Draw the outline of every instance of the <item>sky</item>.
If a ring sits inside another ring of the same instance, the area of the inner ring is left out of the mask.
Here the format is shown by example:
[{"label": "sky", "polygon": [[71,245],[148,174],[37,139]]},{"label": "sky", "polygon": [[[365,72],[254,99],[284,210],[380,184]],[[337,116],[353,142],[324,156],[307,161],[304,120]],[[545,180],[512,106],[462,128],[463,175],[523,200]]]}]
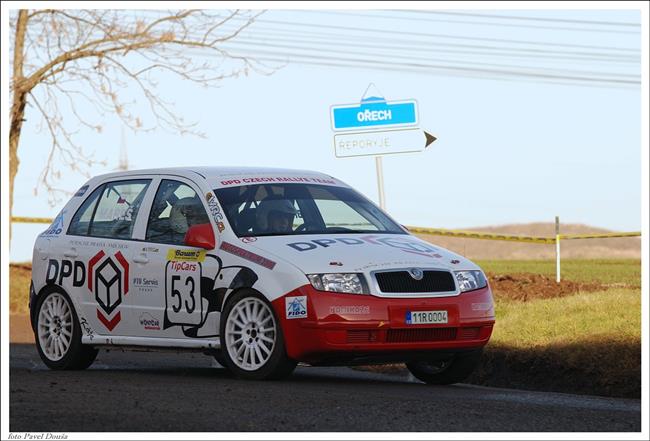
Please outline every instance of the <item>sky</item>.
[{"label": "sky", "polygon": [[[159,131],[138,134],[123,129],[116,119],[104,120],[102,133],[80,129],[75,138],[86,151],[107,164],[90,169],[92,175],[116,170],[123,141],[131,168],[204,165],[279,167],[319,170],[345,181],[374,201],[378,201],[375,161],[372,157],[335,158],[329,106],[359,102],[370,83],[388,100],[416,99],[418,103],[420,127],[438,138],[425,152],[383,156],[383,169],[387,211],[402,224],[427,227],[462,228],[534,222],[553,222],[556,215],[565,223],[580,223],[618,231],[641,230],[641,40],[639,11],[614,10],[574,10],[336,11],[268,10],[228,48],[234,53],[258,57],[278,67],[271,75],[252,74],[222,81],[219,88],[207,89],[168,75],[160,75],[159,92],[186,121],[195,122],[205,138]],[[50,205],[42,187],[34,194],[50,143],[47,132],[38,128],[39,117],[33,107],[27,110],[19,151],[20,165],[14,198],[14,216],[54,217],[64,204]],[[29,261],[35,237],[46,225],[14,224],[10,256],[12,261]],[[62,168],[59,186],[73,192],[87,179],[81,175]],[[146,119],[146,103],[138,101],[134,109]]]}]

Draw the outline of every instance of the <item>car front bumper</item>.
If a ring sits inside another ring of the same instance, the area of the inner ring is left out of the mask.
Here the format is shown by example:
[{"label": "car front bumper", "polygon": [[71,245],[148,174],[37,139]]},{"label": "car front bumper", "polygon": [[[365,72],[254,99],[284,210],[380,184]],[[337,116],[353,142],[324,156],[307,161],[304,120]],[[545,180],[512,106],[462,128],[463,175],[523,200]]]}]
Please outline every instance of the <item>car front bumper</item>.
[{"label": "car front bumper", "polygon": [[[281,323],[287,354],[292,359],[313,364],[339,364],[393,361],[404,361],[420,358],[433,358],[463,351],[480,349],[488,342],[495,321],[493,299],[489,287],[449,297],[407,298],[388,298],[369,295],[343,294],[317,291],[310,285],[305,285],[273,301],[274,310]],[[407,324],[407,312],[447,310],[448,322],[439,324]],[[297,298],[305,302],[306,314],[299,318],[291,318],[289,304]]]}]

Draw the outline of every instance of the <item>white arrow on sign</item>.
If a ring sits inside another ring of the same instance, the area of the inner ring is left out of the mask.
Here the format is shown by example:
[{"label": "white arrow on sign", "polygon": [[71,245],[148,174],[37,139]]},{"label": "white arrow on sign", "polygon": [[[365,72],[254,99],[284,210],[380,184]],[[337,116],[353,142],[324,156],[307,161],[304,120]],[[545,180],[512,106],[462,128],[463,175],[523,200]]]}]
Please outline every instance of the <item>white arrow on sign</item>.
[{"label": "white arrow on sign", "polygon": [[334,136],[335,153],[336,157],[344,157],[376,155],[416,152],[422,151],[437,139],[436,137],[418,128],[402,129],[380,131],[372,131],[353,133],[338,134]]}]

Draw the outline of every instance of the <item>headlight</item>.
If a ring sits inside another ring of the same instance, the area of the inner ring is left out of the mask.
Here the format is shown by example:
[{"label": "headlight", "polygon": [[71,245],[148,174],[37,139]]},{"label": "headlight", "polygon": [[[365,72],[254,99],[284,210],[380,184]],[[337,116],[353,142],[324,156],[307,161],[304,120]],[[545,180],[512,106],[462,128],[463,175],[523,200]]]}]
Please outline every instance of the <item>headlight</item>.
[{"label": "headlight", "polygon": [[483,288],[487,285],[487,280],[485,276],[482,271],[478,270],[473,270],[469,271],[456,271],[454,272],[458,285],[460,291],[463,292],[470,291],[478,289]]},{"label": "headlight", "polygon": [[314,288],[321,291],[325,291],[345,293],[362,294],[369,294],[368,286],[364,277],[363,274],[355,273],[330,273],[326,274],[313,274],[307,275],[307,277]]}]

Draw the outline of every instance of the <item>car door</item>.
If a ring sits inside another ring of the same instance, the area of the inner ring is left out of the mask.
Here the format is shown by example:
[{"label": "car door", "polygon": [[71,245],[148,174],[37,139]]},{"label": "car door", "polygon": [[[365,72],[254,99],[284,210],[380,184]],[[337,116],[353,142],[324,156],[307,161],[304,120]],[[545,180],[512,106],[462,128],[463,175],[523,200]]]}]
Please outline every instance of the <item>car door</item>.
[{"label": "car door", "polygon": [[84,330],[93,329],[97,334],[128,335],[132,326],[131,311],[130,282],[131,260],[133,249],[132,233],[151,180],[132,178],[105,182],[97,187],[81,205],[70,222],[63,251],[63,255],[72,262],[72,283],[77,292],[83,316],[82,323]]},{"label": "car door", "polygon": [[211,225],[197,185],[190,180],[179,177],[170,177],[160,179],[148,213],[143,240],[134,256],[133,277],[134,301],[133,310],[138,329],[136,335],[148,337],[184,338],[205,337],[216,337],[218,318],[209,314],[215,308],[202,294],[202,286],[210,285],[214,281],[205,275],[214,271],[219,264],[213,256],[208,256],[204,249],[184,245],[186,231],[193,225],[206,224]]}]

